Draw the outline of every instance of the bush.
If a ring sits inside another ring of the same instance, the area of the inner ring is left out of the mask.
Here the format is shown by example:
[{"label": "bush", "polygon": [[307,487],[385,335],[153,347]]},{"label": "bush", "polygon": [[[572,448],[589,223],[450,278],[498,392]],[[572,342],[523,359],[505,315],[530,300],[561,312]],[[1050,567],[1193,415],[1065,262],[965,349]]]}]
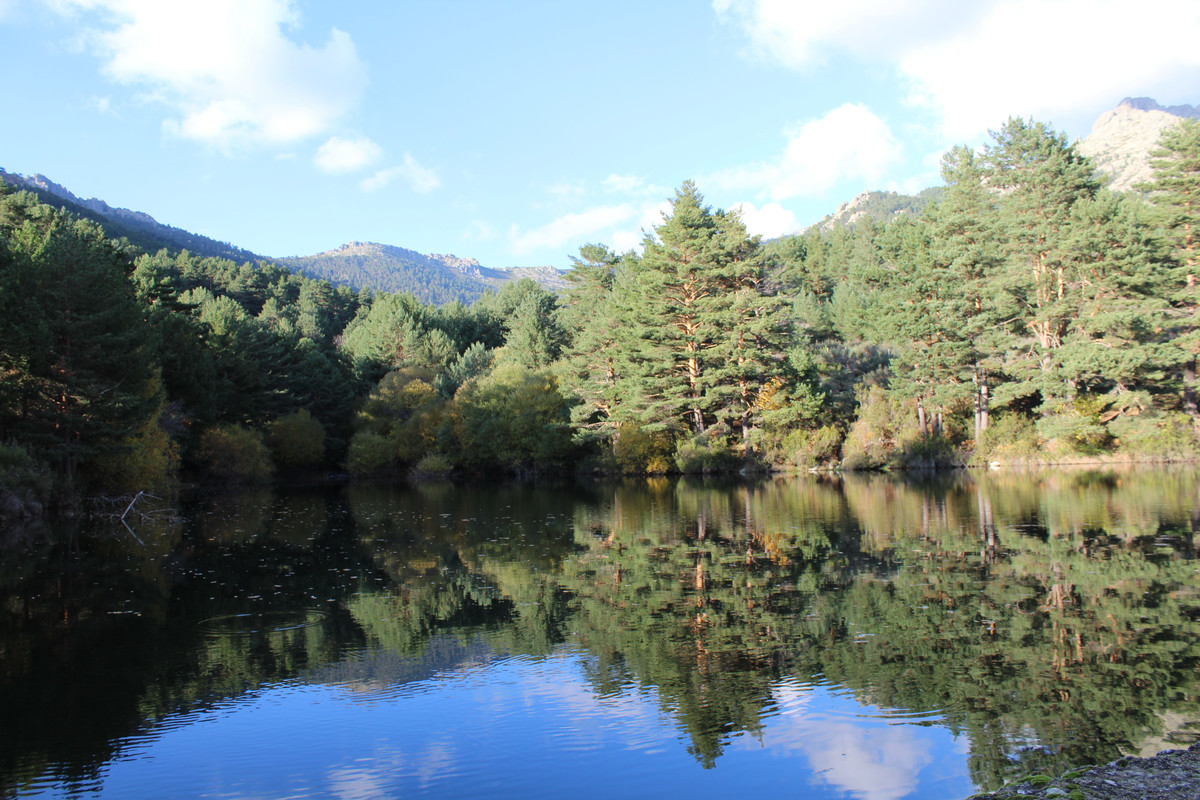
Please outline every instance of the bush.
[{"label": "bush", "polygon": [[41,515],[50,497],[52,484],[48,470],[34,459],[23,446],[14,442],[0,443],[0,520],[37,517]]},{"label": "bush", "polygon": [[741,465],[741,460],[730,446],[727,438],[718,432],[706,432],[688,439],[680,441],[675,451],[675,464],[680,472],[691,473],[732,472]]},{"label": "bush", "polygon": [[1109,424],[1108,429],[1116,439],[1122,453],[1151,460],[1175,460],[1193,458],[1200,454],[1200,440],[1197,436],[1197,430],[1190,417],[1182,413],[1168,413],[1164,414],[1144,413],[1135,416],[1123,415]]},{"label": "bush", "polygon": [[439,453],[431,453],[421,458],[412,471],[413,476],[419,478],[446,478],[452,471],[453,465],[447,457]]},{"label": "bush", "polygon": [[1037,422],[1038,434],[1057,450],[1088,455],[1096,455],[1111,449],[1112,437],[1107,427],[1100,421],[1100,413],[1109,402],[1104,398],[1081,396],[1060,408],[1057,413],[1044,417]]},{"label": "bush", "polygon": [[348,448],[345,466],[350,473],[357,475],[364,475],[386,470],[396,466],[396,453],[394,447],[387,437],[368,430],[360,430],[351,437]]},{"label": "bush", "polygon": [[206,429],[199,438],[197,453],[198,461],[212,477],[232,482],[263,483],[271,478],[273,470],[270,454],[261,434],[238,425],[221,425]]},{"label": "bush", "polygon": [[148,415],[130,432],[101,453],[88,460],[87,469],[93,489],[118,493],[142,491],[167,491],[176,485],[180,459],[179,447],[163,424],[169,417],[159,378],[155,376],[140,392],[142,397],[158,399],[153,413]]},{"label": "bush", "polygon": [[467,382],[456,395],[452,405],[454,428],[463,462],[469,466],[486,469],[501,469],[521,472],[563,465],[569,461],[573,448],[569,424],[569,404],[559,391],[556,381],[548,372],[531,370],[512,363],[499,365],[489,374]]},{"label": "bush", "polygon": [[909,420],[910,413],[897,401],[889,396],[880,387],[870,387],[866,393],[860,397],[858,415],[852,425],[842,446],[844,467],[853,470],[883,469],[895,464],[904,439],[915,440],[918,436],[914,420]]},{"label": "bush", "polygon": [[619,426],[613,450],[618,469],[624,474],[662,474],[671,471],[672,438],[668,432],[647,432],[638,423],[626,422]]},{"label": "bush", "polygon": [[325,452],[325,430],[319,421],[312,417],[306,409],[277,419],[268,426],[266,441],[278,466],[291,469],[318,466],[323,459]]},{"label": "bush", "polygon": [[789,465],[801,468],[807,468],[836,465],[841,457],[842,434],[835,426],[827,425],[817,429],[802,429],[794,431],[787,436],[782,445],[782,450],[779,454],[781,460]]},{"label": "bush", "polygon": [[982,433],[977,451],[977,457],[984,460],[1005,462],[1035,460],[1042,451],[1044,443],[1039,434],[1033,420],[1023,414],[1012,411],[993,417],[989,421],[989,427]]}]

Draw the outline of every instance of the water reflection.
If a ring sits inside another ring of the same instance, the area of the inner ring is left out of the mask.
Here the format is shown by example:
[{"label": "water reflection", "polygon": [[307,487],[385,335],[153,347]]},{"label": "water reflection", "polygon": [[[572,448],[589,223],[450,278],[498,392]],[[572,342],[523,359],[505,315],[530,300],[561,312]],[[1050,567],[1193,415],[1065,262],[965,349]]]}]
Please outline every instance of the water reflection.
[{"label": "water reflection", "polygon": [[[547,777],[582,753],[607,765],[597,780],[671,775],[701,793],[779,779],[802,761],[813,793],[854,797],[959,796],[1029,772],[1048,772],[1200,739],[1200,621],[1196,552],[1200,497],[1195,470],[961,474],[916,482],[873,476],[736,485],[659,480],[579,487],[354,486],[339,491],[203,497],[173,521],[147,524],[131,533],[118,527],[31,532],[10,542],[0,565],[0,782],[6,796],[119,790],[131,752],[159,761],[220,708],[250,727],[276,702],[304,721],[286,732],[296,753],[312,747],[296,737],[332,736],[314,724],[313,691],[360,726],[421,707],[443,721],[427,729],[407,723],[375,738],[372,759],[323,760],[319,777],[294,764],[297,795],[348,796],[413,786],[434,793],[490,792],[486,771],[530,770],[531,749],[545,748]],[[957,759],[962,777],[947,776],[946,758]],[[243,778],[252,789],[270,777]]]}]

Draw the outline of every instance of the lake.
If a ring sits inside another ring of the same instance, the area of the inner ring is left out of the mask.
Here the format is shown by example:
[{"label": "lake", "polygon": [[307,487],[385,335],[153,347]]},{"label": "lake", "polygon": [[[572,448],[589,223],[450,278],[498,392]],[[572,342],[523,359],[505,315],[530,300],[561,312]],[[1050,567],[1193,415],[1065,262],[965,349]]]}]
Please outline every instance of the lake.
[{"label": "lake", "polygon": [[923,479],[880,476],[802,477],[743,483],[655,479],[596,484],[353,486],[211,495],[178,502],[156,516],[5,531],[0,542],[0,787],[4,797],[263,798],[748,796],[759,791],[788,797],[957,800],[1016,778],[1200,741],[1200,473],[1193,469],[957,473]]}]

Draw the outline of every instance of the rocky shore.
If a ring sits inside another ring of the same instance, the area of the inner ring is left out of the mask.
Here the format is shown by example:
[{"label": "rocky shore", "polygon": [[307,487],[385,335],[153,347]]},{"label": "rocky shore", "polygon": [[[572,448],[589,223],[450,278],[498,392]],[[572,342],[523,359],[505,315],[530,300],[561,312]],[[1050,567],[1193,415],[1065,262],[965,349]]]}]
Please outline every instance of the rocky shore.
[{"label": "rocky shore", "polygon": [[1149,758],[1126,757],[1102,766],[1087,766],[1056,777],[1036,775],[1005,786],[997,792],[975,795],[969,800],[1016,800],[1020,798],[1079,800],[1200,800],[1200,743],[1185,750],[1168,750]]}]

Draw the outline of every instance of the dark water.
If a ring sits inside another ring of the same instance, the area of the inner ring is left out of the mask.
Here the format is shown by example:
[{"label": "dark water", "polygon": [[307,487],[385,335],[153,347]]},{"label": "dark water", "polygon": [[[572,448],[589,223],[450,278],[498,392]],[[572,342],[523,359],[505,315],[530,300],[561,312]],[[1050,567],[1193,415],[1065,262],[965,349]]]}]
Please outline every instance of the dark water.
[{"label": "dark water", "polygon": [[745,485],[657,480],[579,487],[358,486],[325,491],[217,496],[175,505],[174,518],[6,531],[0,557],[0,791],[6,797],[169,797],[262,798],[747,796],[756,791],[811,798],[960,798],[1020,776],[1190,744],[1200,738],[1200,476],[1193,470],[992,474],[917,481],[884,478],[792,479]]}]

